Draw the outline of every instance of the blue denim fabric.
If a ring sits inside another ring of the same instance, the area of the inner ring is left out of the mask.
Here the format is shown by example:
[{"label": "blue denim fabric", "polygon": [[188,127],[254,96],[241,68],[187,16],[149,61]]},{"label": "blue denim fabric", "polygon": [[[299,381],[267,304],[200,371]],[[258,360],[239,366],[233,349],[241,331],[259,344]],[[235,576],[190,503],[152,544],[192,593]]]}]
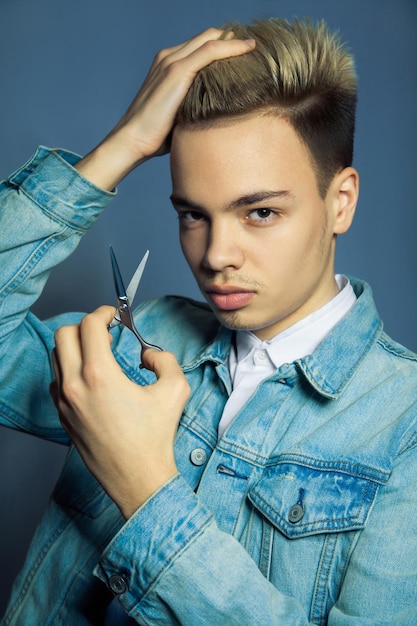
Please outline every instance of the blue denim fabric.
[{"label": "blue denim fabric", "polygon": [[[352,279],[358,302],[310,356],[284,366],[263,382],[218,442],[216,429],[231,386],[227,365],[232,333],[219,325],[206,306],[183,298],[169,297],[146,303],[135,314],[146,338],[175,353],[193,390],[181,420],[175,445],[179,474],[166,483],[125,523],[117,509],[85,467],[76,450],[70,445],[67,460],[14,589],[3,625],[80,626],[103,623],[107,608],[115,594],[126,614],[140,624],[225,625],[415,626],[417,622],[417,357],[384,334],[368,284]],[[74,156],[42,150],[25,167],[0,187],[1,274],[0,278],[1,354],[0,423],[65,444],[71,444],[59,424],[48,390],[51,374],[50,354],[55,327],[80,319],[78,315],[62,316],[43,323],[26,311],[41,291],[50,269],[70,253],[112,195],[96,189],[73,170]],[[139,347],[131,333],[116,328],[113,343],[115,357],[129,378],[145,385],[153,381],[153,373],[139,369]]]}]

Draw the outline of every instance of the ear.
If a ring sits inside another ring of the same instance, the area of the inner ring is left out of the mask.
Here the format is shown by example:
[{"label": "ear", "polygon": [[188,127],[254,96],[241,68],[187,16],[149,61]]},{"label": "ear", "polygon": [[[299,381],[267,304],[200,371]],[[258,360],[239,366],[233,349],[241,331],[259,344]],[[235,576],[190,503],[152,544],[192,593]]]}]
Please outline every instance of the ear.
[{"label": "ear", "polygon": [[333,230],[334,234],[341,234],[346,232],[351,226],[355,212],[359,194],[359,173],[352,167],[347,167],[337,174],[330,185],[328,198],[333,207],[334,221],[334,226]]}]

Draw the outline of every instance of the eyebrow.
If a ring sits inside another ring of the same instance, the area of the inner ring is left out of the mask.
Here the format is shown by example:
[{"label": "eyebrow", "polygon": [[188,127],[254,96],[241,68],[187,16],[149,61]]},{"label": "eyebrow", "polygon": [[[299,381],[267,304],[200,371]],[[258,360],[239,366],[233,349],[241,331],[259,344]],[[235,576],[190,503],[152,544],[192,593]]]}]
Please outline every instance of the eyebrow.
[{"label": "eyebrow", "polygon": [[[253,205],[266,200],[280,198],[278,199],[291,200],[295,198],[294,194],[287,190],[280,190],[276,191],[266,190],[243,195],[230,203],[227,207],[227,210],[234,210],[234,209]],[[171,194],[170,199],[174,207],[180,207],[200,211],[205,208],[183,197]]]}]

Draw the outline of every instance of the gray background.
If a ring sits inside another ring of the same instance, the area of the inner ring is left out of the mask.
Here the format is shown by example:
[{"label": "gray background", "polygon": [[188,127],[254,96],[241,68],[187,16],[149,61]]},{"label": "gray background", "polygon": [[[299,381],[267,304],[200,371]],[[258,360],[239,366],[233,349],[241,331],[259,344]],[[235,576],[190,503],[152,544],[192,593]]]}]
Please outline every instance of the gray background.
[{"label": "gray background", "polygon": [[[119,118],[139,87],[154,54],[161,48],[177,43],[210,25],[219,25],[227,20],[274,15],[323,18],[347,40],[356,57],[360,88],[355,163],[361,174],[361,198],[353,229],[340,239],[336,269],[367,279],[371,284],[388,333],[417,351],[417,332],[415,323],[417,258],[415,250],[417,223],[415,202],[416,156],[416,47],[417,3],[413,0],[217,0],[206,2],[191,0],[0,0],[0,179],[22,164],[38,144],[68,148],[83,155],[94,146]],[[181,254],[176,235],[176,219],[168,200],[170,185],[167,157],[146,164],[121,184],[116,200],[68,261],[55,271],[36,309],[42,318],[66,310],[90,310],[103,303],[113,303],[114,295],[108,259],[108,243],[115,245],[124,274],[128,276],[148,246],[152,252],[140,295],[145,298],[166,293],[179,293],[199,297]],[[28,542],[54,483],[65,451],[56,446],[2,429],[0,436],[0,488],[1,498],[0,559],[0,615],[12,581],[22,563]]]}]

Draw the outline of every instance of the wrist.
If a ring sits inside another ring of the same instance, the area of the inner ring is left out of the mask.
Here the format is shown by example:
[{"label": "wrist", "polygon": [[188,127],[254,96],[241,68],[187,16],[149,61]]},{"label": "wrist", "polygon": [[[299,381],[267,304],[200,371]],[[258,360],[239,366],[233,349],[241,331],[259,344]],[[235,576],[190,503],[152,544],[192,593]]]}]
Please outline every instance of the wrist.
[{"label": "wrist", "polygon": [[133,483],[130,488],[123,489],[119,490],[117,497],[115,501],[123,516],[127,520],[148,500],[162,487],[174,477],[178,474],[178,470],[175,464],[171,468],[166,468],[164,472],[159,473],[153,472],[148,475],[142,474],[141,478]]},{"label": "wrist", "polygon": [[95,185],[108,191],[112,191],[132,170],[148,158],[139,152],[136,146],[132,146],[128,139],[122,131],[114,131],[94,149],[76,164],[76,169],[87,179]]}]

